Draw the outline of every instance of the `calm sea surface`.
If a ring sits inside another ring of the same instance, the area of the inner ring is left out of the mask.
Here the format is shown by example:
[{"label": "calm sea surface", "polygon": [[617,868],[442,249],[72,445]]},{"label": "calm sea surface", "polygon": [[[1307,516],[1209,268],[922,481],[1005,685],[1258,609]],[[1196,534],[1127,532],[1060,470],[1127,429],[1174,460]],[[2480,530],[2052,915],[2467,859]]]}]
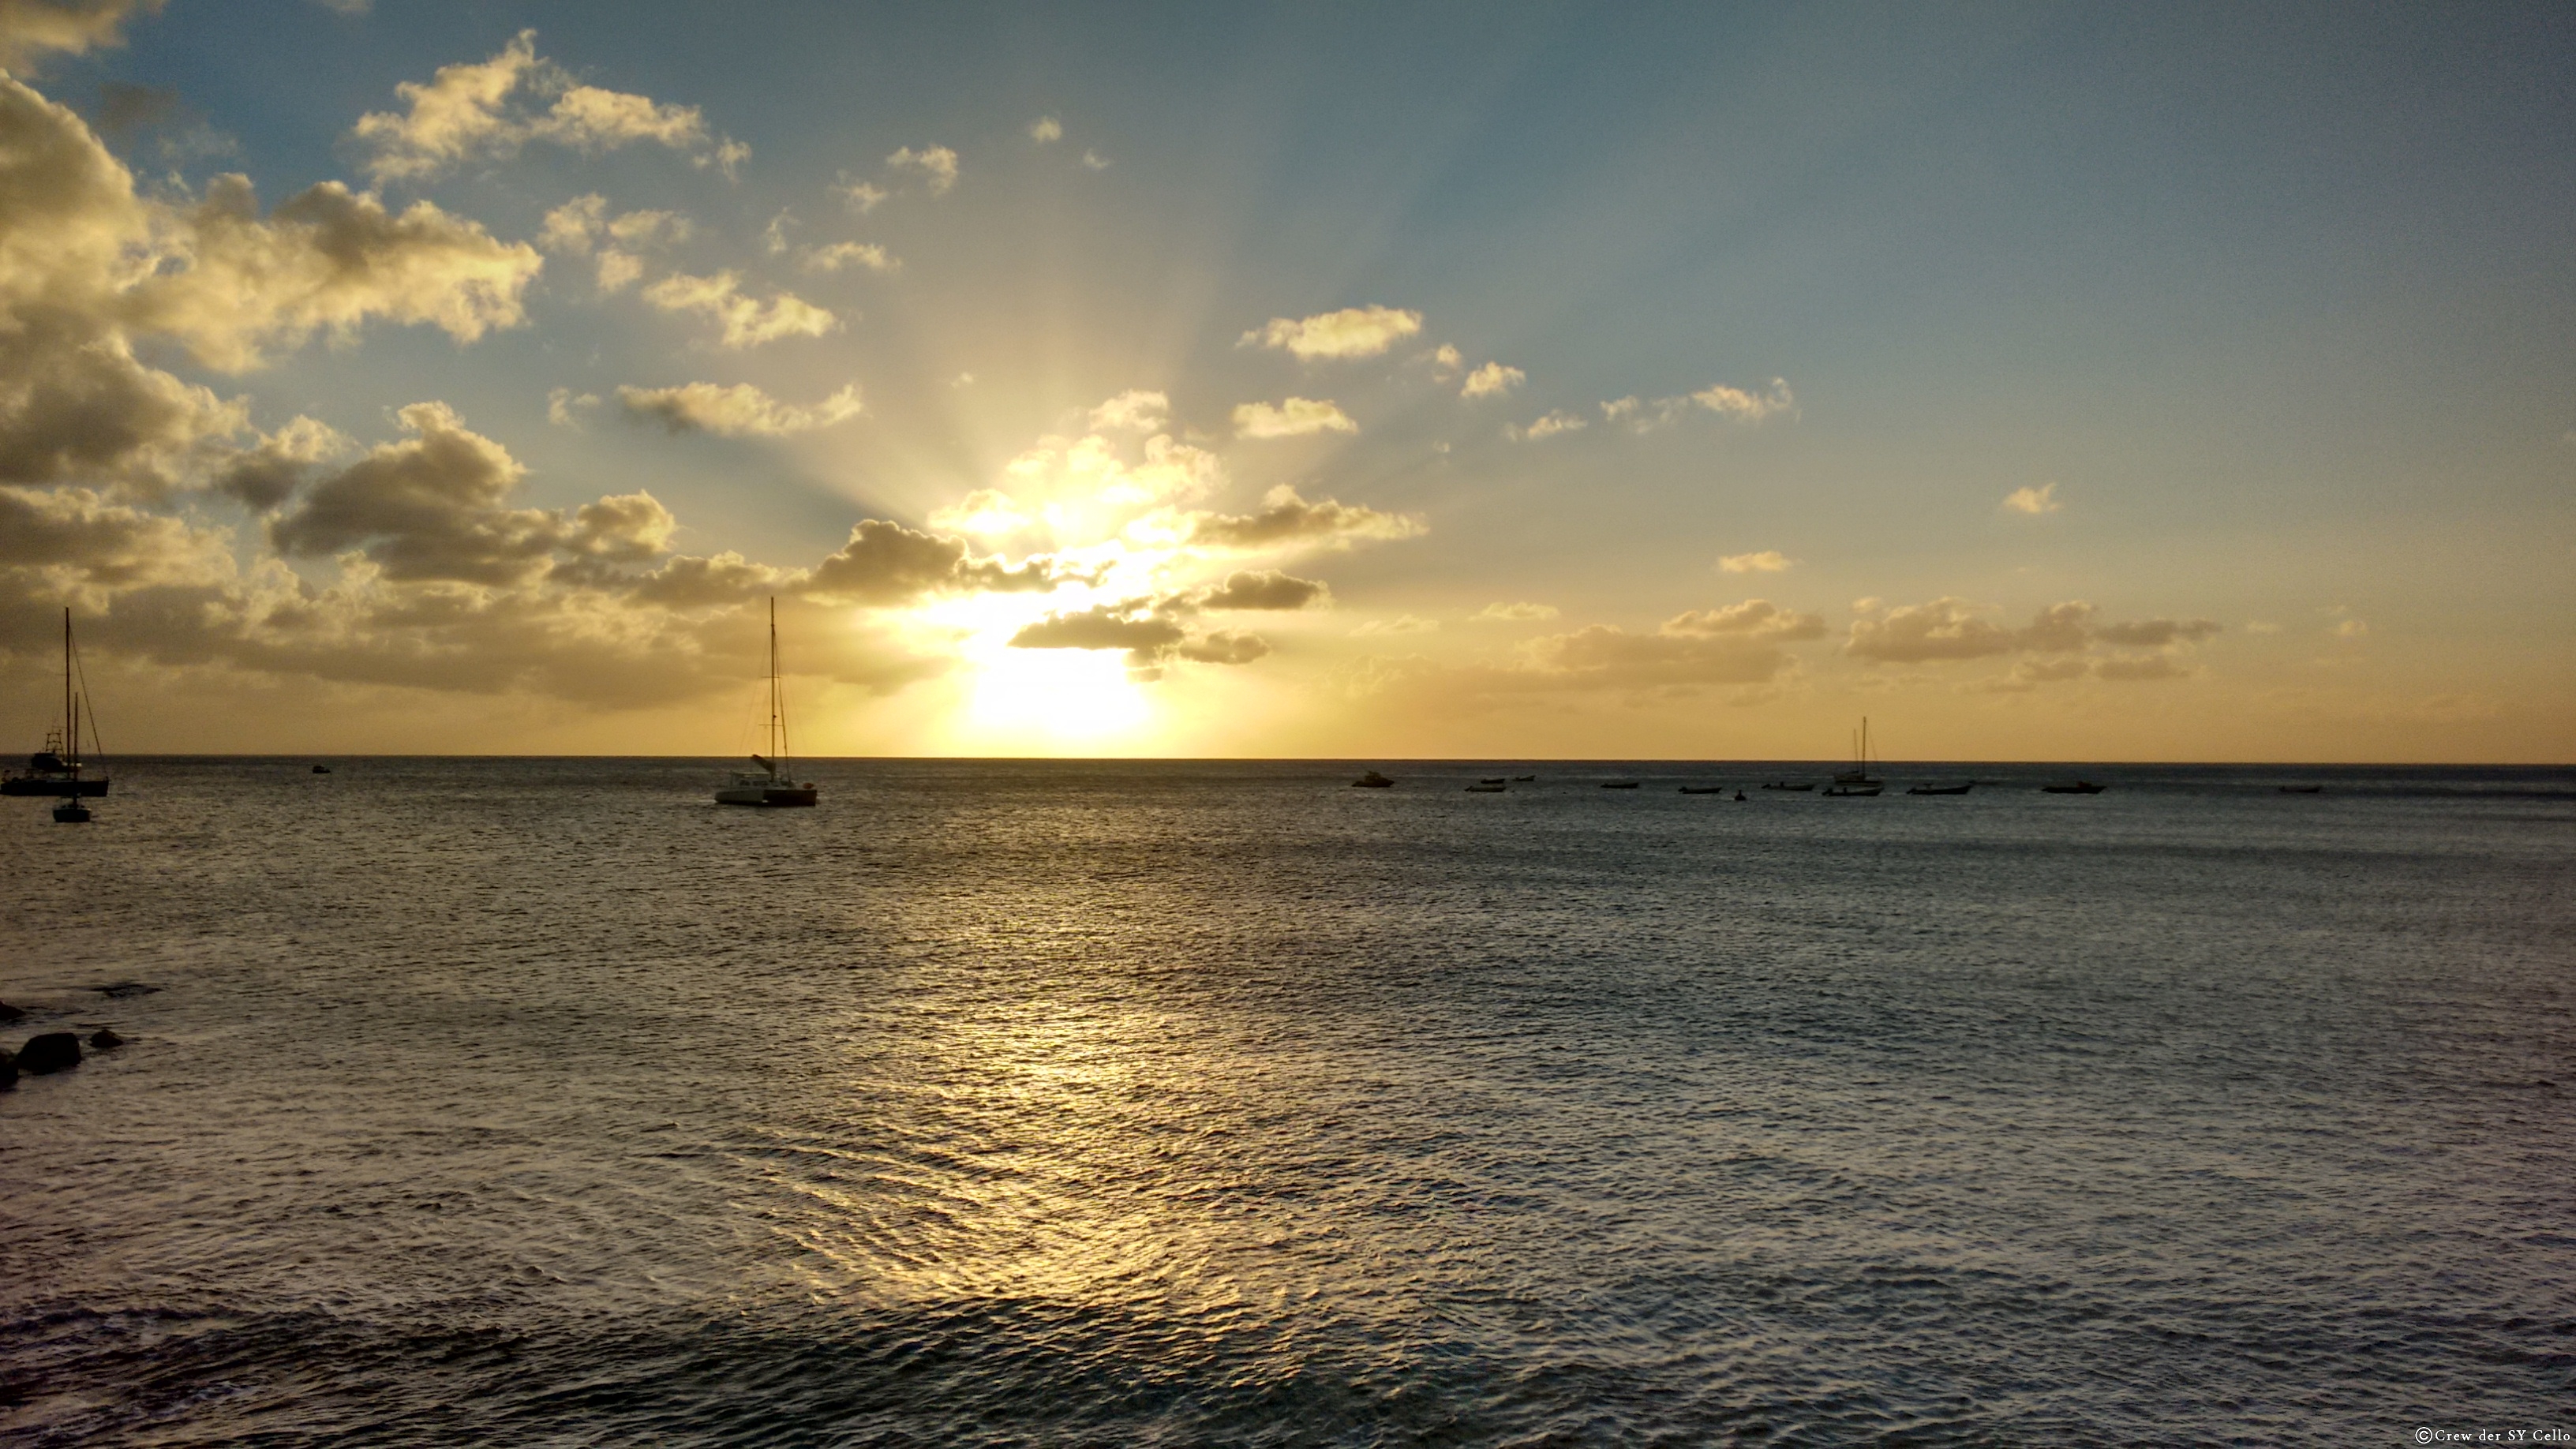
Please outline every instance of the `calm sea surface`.
[{"label": "calm sea surface", "polygon": [[[710,762],[569,760],[128,760],[93,826],[55,826],[39,801],[0,801],[0,997],[32,1011],[0,1039],[110,1022],[131,1044],[0,1096],[0,1443],[308,1445],[2410,1443],[2415,1429],[2576,1432],[2576,788],[2563,771],[2105,768],[2098,798],[2038,794],[2042,771],[1987,765],[1891,773],[1988,780],[1967,798],[1683,797],[1680,782],[1758,783],[1778,766],[1388,765],[1397,789],[1351,790],[1344,765],[819,762],[820,810],[723,810]],[[1463,793],[1476,775],[1537,773],[1502,796]]]}]

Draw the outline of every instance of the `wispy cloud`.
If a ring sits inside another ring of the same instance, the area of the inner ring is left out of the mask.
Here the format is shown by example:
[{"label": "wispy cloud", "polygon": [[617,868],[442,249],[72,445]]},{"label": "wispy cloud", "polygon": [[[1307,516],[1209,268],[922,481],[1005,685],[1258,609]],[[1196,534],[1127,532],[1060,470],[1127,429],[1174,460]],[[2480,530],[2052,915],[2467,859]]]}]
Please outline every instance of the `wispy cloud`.
[{"label": "wispy cloud", "polygon": [[949,147],[932,145],[917,149],[909,147],[900,148],[886,158],[886,164],[895,170],[914,172],[923,177],[932,196],[943,196],[953,188],[959,179],[960,169],[958,154]]},{"label": "wispy cloud", "polygon": [[765,301],[742,294],[739,275],[727,269],[711,277],[673,275],[644,289],[643,297],[651,306],[666,312],[698,312],[718,320],[722,327],[722,346],[739,349],[794,336],[820,336],[839,329],[842,324],[835,314],[782,291]]},{"label": "wispy cloud", "polygon": [[1489,361],[1467,375],[1461,389],[1461,397],[1471,399],[1504,395],[1526,381],[1526,373],[1521,369]]},{"label": "wispy cloud", "polygon": [[1035,119],[1026,129],[1034,142],[1040,145],[1049,144],[1063,138],[1064,129],[1060,119],[1052,114]]},{"label": "wispy cloud", "polygon": [[695,382],[657,390],[623,385],[616,390],[621,406],[631,418],[658,423],[671,433],[704,432],[723,437],[781,436],[827,427],[865,413],[857,385],[849,385],[810,408],[783,404],[752,384],[723,385]]},{"label": "wispy cloud", "polygon": [[1586,420],[1578,415],[1559,410],[1548,413],[1525,425],[1505,425],[1505,437],[1516,442],[1532,442],[1583,430],[1588,426]]},{"label": "wispy cloud", "polygon": [[1231,414],[1237,436],[1249,439],[1271,439],[1310,435],[1322,432],[1356,433],[1359,426],[1332,401],[1290,397],[1276,407],[1260,401],[1238,405]]},{"label": "wispy cloud", "polygon": [[1723,556],[1718,561],[1719,568],[1727,573],[1780,572],[1790,569],[1796,562],[1775,549]]},{"label": "wispy cloud", "polygon": [[2007,495],[2001,505],[2004,510],[2034,516],[2061,511],[2062,503],[2055,495],[2057,484],[2052,481],[2034,488],[2025,486]]}]

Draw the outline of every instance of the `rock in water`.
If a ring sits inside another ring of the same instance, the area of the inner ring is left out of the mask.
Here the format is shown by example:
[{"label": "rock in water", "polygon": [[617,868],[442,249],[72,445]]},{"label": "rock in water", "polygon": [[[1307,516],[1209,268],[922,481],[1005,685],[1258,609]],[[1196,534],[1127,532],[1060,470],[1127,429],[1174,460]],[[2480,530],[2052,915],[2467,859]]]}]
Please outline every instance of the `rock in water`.
[{"label": "rock in water", "polygon": [[23,1019],[26,1014],[25,1010],[0,1001],[0,1023],[13,1023]]},{"label": "rock in water", "polygon": [[90,1037],[89,1045],[95,1049],[108,1050],[122,1046],[126,1040],[109,1028],[101,1028]]},{"label": "rock in water", "polygon": [[82,1059],[79,1041],[75,1034],[68,1032],[52,1032],[38,1035],[28,1040],[17,1054],[16,1063],[18,1070],[27,1074],[46,1074],[78,1066]]}]

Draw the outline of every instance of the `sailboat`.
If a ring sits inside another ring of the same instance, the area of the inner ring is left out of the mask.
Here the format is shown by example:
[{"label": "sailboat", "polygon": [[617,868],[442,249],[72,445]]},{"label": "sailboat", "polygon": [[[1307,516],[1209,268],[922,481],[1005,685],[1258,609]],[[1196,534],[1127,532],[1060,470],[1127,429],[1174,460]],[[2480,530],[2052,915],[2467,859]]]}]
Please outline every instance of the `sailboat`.
[{"label": "sailboat", "polygon": [[813,782],[797,783],[792,779],[779,661],[774,596],[769,601],[768,708],[764,751],[749,756],[759,771],[736,771],[730,784],[715,792],[717,803],[769,807],[816,806],[818,789]]},{"label": "sailboat", "polygon": [[1835,772],[1831,783],[1822,794],[1839,797],[1871,797],[1880,795],[1885,783],[1869,774],[1868,720],[1864,717],[1855,738],[1855,764],[1853,768]]},{"label": "sailboat", "polygon": [[[87,700],[74,686],[77,661],[73,643],[71,611],[64,609],[64,675],[62,724],[47,733],[43,748],[29,755],[25,771],[0,774],[0,795],[70,797],[105,796],[112,781],[105,773],[85,777],[82,749],[83,721]],[[65,813],[62,818],[69,820],[87,819],[87,811],[74,805],[75,814]],[[96,743],[94,715],[89,721],[90,744]]]}]

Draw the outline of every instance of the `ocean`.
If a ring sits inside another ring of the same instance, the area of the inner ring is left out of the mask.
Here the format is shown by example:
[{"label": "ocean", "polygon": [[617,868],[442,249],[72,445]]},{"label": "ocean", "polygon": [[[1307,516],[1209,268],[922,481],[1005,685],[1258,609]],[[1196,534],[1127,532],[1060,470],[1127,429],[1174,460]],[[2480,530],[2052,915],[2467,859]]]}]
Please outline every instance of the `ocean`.
[{"label": "ocean", "polygon": [[[1635,763],[818,761],[821,808],[767,813],[712,805],[719,761],[555,758],[129,759],[91,826],[56,826],[40,801],[1,801],[0,998],[29,1011],[0,1041],[108,1024],[129,1043],[0,1094],[0,1443],[23,1445],[2413,1444],[2419,1431],[2576,1433],[2576,770],[2097,766],[2098,797],[2041,794],[2058,768],[1896,765],[1876,800],[1750,788],[1825,766]],[[1909,780],[1976,778],[1969,796],[1905,797]]]}]

